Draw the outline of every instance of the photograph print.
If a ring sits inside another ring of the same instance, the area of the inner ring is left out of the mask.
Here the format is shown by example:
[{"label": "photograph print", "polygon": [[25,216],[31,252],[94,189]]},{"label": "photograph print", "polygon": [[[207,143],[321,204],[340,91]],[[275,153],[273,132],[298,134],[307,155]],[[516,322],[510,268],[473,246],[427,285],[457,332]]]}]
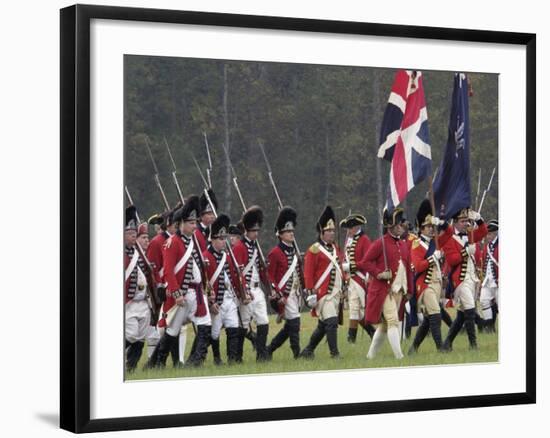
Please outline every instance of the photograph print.
[{"label": "photograph print", "polygon": [[499,361],[498,112],[499,90],[498,74],[413,69],[409,66],[389,68],[124,55],[124,180],[123,223],[124,331],[126,380],[137,380],[402,367],[489,363]]}]

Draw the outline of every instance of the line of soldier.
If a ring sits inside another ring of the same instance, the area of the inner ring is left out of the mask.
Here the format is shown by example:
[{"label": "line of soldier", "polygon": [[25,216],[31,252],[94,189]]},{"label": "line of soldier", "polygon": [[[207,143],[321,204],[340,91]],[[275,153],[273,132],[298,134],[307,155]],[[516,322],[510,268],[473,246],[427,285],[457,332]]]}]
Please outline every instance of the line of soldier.
[{"label": "line of soldier", "polygon": [[[387,337],[395,358],[402,359],[400,327],[404,316],[405,301],[415,298],[419,311],[420,323],[408,354],[415,354],[430,331],[437,351],[451,351],[454,340],[464,325],[471,349],[477,348],[475,322],[494,330],[498,297],[498,221],[492,221],[487,225],[478,213],[467,208],[455,213],[450,224],[433,215],[429,201],[423,201],[417,213],[418,236],[407,235],[406,220],[401,208],[383,214],[383,236],[372,243],[363,230],[366,220],[361,214],[351,214],[338,224],[347,231],[344,252],[336,244],[336,217],[331,207],[327,205],[317,222],[318,240],[306,250],[301,273],[301,261],[293,241],[298,214],[291,206],[281,209],[275,223],[275,230],[280,242],[269,252],[267,266],[263,266],[259,256],[258,235],[264,221],[262,209],[255,205],[244,213],[238,226],[232,225],[227,214],[216,215],[217,203],[211,188],[206,195],[189,196],[184,204],[162,214],[153,216],[148,222],[157,226],[157,235],[149,242],[146,223],[138,224],[135,206],[128,207],[125,234],[125,307],[126,369],[131,371],[136,368],[146,341],[148,346],[147,368],[165,367],[170,354],[175,367],[203,365],[211,345],[215,364],[222,364],[219,341],[222,328],[226,331],[227,363],[242,363],[245,338],[251,339],[258,362],[271,360],[273,353],[288,340],[294,358],[312,359],[316,348],[325,336],[331,357],[338,358],[337,330],[341,320],[343,299],[347,296],[349,307],[348,342],[355,344],[359,325],[372,337],[367,358],[374,358]],[[300,310],[304,302],[319,321],[304,349],[300,348]],[[445,297],[452,297],[457,313],[444,341],[441,336],[441,326]],[[267,343],[269,330],[268,303],[277,313],[277,321],[285,323],[277,334]],[[193,326],[195,337],[188,359],[184,360],[187,325]],[[152,294],[163,304],[158,320],[151,318]],[[478,298],[482,308],[481,316],[475,311]],[[267,297],[261,289],[266,284],[270,285]],[[481,253],[479,244],[484,238],[486,242]],[[255,333],[250,329],[253,321],[257,327]]]}]

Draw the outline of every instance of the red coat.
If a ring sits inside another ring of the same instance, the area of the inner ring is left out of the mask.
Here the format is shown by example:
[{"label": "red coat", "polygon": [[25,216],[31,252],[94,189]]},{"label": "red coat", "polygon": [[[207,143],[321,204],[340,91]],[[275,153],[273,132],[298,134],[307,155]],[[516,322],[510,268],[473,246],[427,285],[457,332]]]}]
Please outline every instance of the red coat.
[{"label": "red coat", "polygon": [[351,278],[357,282],[366,292],[367,288],[367,282],[356,273],[359,272],[365,277],[366,272],[358,267],[358,262],[364,258],[371,244],[371,242],[367,235],[362,232],[354,236],[350,247],[346,247],[346,253],[350,263],[350,270]]},{"label": "red coat", "polygon": [[[245,268],[249,261],[248,247],[242,238],[233,247],[233,252],[241,270]],[[268,281],[267,275],[264,269],[259,269],[260,278],[263,283]],[[260,266],[260,257],[258,252],[257,260],[257,266]],[[259,244],[258,246],[258,250],[259,252]]]},{"label": "red coat", "polygon": [[[488,254],[489,244],[491,242],[487,242],[483,248],[481,257],[482,269],[485,277],[488,273],[486,272],[487,268]],[[499,242],[498,237],[493,251],[493,257],[498,264],[499,258]],[[499,271],[499,267],[493,263],[494,267],[495,279],[498,286]]]},{"label": "red coat", "polygon": [[[206,270],[209,283],[218,268],[218,264],[214,255],[210,250],[207,250],[202,253],[206,262]],[[231,283],[233,287],[236,294],[238,294],[238,283],[239,285],[238,277],[238,273],[236,268],[229,254],[227,254],[227,260],[229,267],[230,277]],[[212,286],[212,290],[214,294],[214,297],[217,297],[219,286],[219,280],[223,281],[223,269],[217,280]]]},{"label": "red coat", "polygon": [[[175,300],[172,296],[173,293],[179,290],[183,282],[187,268],[192,259],[192,254],[176,275],[174,272],[175,268],[178,263],[183,257],[187,249],[180,235],[172,235],[166,242],[163,251],[163,262],[164,276],[167,283],[167,296],[164,308],[166,312],[175,304]],[[206,315],[206,305],[202,297],[202,287],[196,286],[197,298],[197,307],[196,316],[202,316]]]},{"label": "red coat", "polygon": [[163,248],[165,243],[168,238],[168,234],[165,232],[161,232],[163,233],[158,234],[150,241],[148,249],[146,255],[152,265],[153,269],[153,273],[155,281],[158,286],[164,282],[163,267]]},{"label": "red coat", "polygon": [[[304,265],[304,274],[305,288],[309,290],[313,290],[316,284],[323,274],[331,262],[324,253],[320,251],[321,242],[316,242],[308,248],[305,254]],[[323,297],[329,293],[328,288],[331,276],[328,274],[323,282],[316,291],[317,301],[320,301]],[[342,253],[336,244],[332,244],[335,249],[341,272],[343,273],[342,264],[343,255]],[[311,312],[315,317],[315,311]],[[343,277],[341,281],[345,281]]]},{"label": "red coat", "polygon": [[[453,288],[456,289],[465,278],[468,260],[468,255],[464,247],[453,235],[442,247],[446,260],[451,278]],[[468,232],[468,240],[470,244],[480,242],[488,232],[486,224],[482,222],[477,228]],[[453,231],[454,235],[454,227],[450,227]]]},{"label": "red coat", "polygon": [[[141,256],[139,256],[138,261],[134,269],[135,271],[140,264],[147,281],[147,288],[151,287],[152,277],[149,271],[145,262]],[[130,288],[131,276],[129,276],[125,281],[125,285],[124,289],[125,295],[125,303],[126,303],[133,299],[133,295],[130,295],[129,288]],[[124,254],[124,270],[125,272],[130,263],[131,259],[125,252]],[[137,251],[137,249],[134,250]]]},{"label": "red coat", "polygon": [[388,232],[383,237],[378,239],[372,243],[364,258],[360,261],[358,266],[369,273],[371,277],[369,286],[365,317],[366,323],[377,324],[380,320],[383,304],[390,289],[391,282],[377,279],[377,275],[385,271],[385,265],[382,241],[384,238],[388,266],[394,277],[397,272],[400,260],[402,260],[407,276],[407,293],[413,293],[413,278],[410,263],[410,256],[407,241],[393,238]]}]

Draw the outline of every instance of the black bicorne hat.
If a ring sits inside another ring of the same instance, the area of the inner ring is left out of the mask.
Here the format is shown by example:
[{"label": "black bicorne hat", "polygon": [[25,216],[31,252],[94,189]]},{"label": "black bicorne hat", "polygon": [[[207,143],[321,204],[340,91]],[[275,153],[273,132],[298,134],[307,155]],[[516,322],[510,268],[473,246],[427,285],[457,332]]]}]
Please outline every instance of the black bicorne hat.
[{"label": "black bicorne hat", "polygon": [[175,211],[172,218],[173,222],[189,221],[193,220],[197,220],[199,216],[199,197],[195,195],[190,195],[187,199],[186,203],[180,208]]},{"label": "black bicorne hat", "polygon": [[282,233],[286,231],[294,231],[297,223],[297,212],[292,208],[287,206],[282,208],[279,212],[278,217],[276,221],[275,228],[276,233],[278,234]]},{"label": "black bicorne hat", "polygon": [[431,224],[431,219],[433,216],[433,214],[430,201],[428,199],[424,199],[421,203],[418,210],[416,220],[417,220],[416,224],[419,229],[427,225]]},{"label": "black bicorne hat", "polygon": [[491,232],[498,231],[499,229],[499,225],[498,220],[494,219],[490,221],[487,226],[488,227],[488,231]]},{"label": "black bicorne hat", "polygon": [[252,206],[244,213],[241,220],[246,231],[257,231],[262,228],[263,222],[263,213],[262,209],[258,206]]},{"label": "black bicorne hat", "polygon": [[469,215],[469,211],[470,211],[469,207],[465,207],[460,209],[451,216],[453,220],[466,219],[468,219]]},{"label": "black bicorne hat", "polygon": [[401,223],[405,220],[404,215],[404,210],[400,207],[396,207],[390,214],[389,210],[385,209],[383,215],[383,226],[389,228]]},{"label": "black bicorne hat", "polygon": [[224,238],[228,236],[230,224],[230,217],[224,214],[220,214],[211,225],[210,238]]},{"label": "black bicorne hat", "polygon": [[242,228],[236,225],[232,224],[228,227],[228,234],[231,235],[235,235],[240,236],[244,233],[243,232]]},{"label": "black bicorne hat", "polygon": [[326,206],[324,210],[318,220],[317,225],[317,231],[321,233],[327,230],[336,228],[336,219],[335,214],[333,210],[330,206]]},{"label": "black bicorne hat", "polygon": [[358,214],[351,214],[344,219],[339,224],[341,228],[352,228],[359,225],[363,225],[367,222],[366,218],[362,215]]},{"label": "black bicorne hat", "polygon": [[126,208],[125,215],[125,231],[136,230],[137,232],[138,223],[137,210],[135,206],[131,205]]}]

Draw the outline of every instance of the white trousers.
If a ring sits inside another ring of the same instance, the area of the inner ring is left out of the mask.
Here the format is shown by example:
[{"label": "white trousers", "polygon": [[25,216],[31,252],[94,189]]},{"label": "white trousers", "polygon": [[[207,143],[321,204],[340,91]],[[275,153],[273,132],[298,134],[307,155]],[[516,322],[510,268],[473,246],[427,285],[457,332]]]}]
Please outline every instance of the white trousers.
[{"label": "white trousers", "polygon": [[464,311],[475,308],[476,282],[472,279],[467,277],[454,291],[454,299],[458,306],[458,310]]},{"label": "white trousers", "polygon": [[211,315],[212,321],[211,335],[212,339],[219,339],[222,327],[229,328],[239,328],[238,306],[236,297],[230,292],[226,291],[224,297],[222,304],[219,308],[219,312],[215,315]]},{"label": "white trousers", "polygon": [[249,303],[245,305],[241,303],[240,306],[240,310],[243,328],[247,328],[251,320],[254,319],[257,325],[264,325],[269,323],[266,301],[263,291],[259,288],[252,288],[250,291],[254,299]]},{"label": "white trousers", "polygon": [[147,329],[150,325],[150,310],[146,300],[142,300],[136,301],[132,300],[125,304],[125,338],[128,342],[133,343],[137,341],[144,341]]},{"label": "white trousers", "polygon": [[[171,336],[177,336],[180,333],[181,326],[192,321],[195,325],[211,325],[211,318],[207,304],[206,306],[206,315],[199,317],[195,315],[197,306],[196,291],[190,288],[184,298],[184,302],[180,306],[176,305],[175,310],[171,308],[170,312],[175,312],[175,315],[171,319],[170,323],[166,329],[166,332]],[[203,299],[206,304],[207,300],[206,297],[203,294]]]},{"label": "white trousers", "polygon": [[494,299],[498,305],[498,286],[492,287],[485,286],[481,288],[480,298],[480,302],[482,310],[482,315],[483,319],[493,319],[493,313],[491,305]]},{"label": "white trousers", "polygon": [[365,315],[365,290],[352,278],[349,283],[348,290],[349,316],[349,320],[363,320]]}]

